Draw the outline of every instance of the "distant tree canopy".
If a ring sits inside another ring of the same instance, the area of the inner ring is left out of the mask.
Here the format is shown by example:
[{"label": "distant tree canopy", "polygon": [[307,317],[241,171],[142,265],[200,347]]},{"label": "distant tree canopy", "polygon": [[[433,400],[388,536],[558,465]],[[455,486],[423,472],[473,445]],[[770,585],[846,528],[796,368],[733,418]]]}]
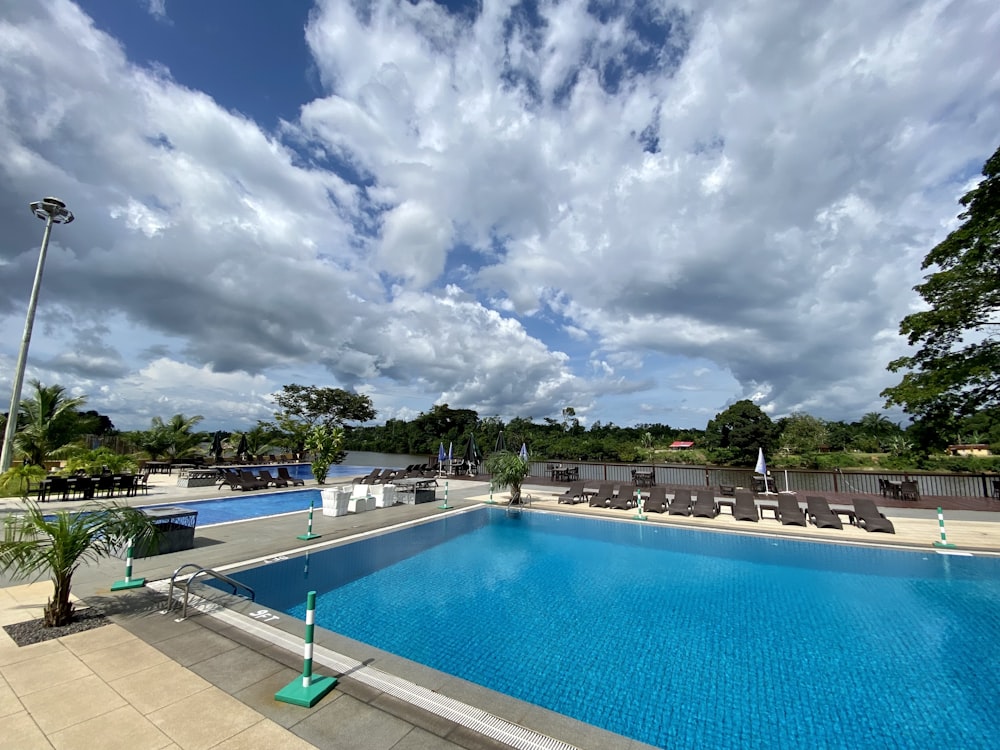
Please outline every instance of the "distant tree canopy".
[{"label": "distant tree canopy", "polygon": [[[290,384],[282,387],[282,391],[274,397],[281,410],[274,413],[280,438],[296,452],[302,452],[317,426],[329,431],[345,426],[345,422],[365,422],[374,419],[377,414],[368,396],[349,392],[338,388],[321,387]],[[338,447],[336,454],[331,457],[331,463],[341,463],[346,453]]]},{"label": "distant tree canopy", "polygon": [[742,400],[735,403],[709,421],[705,431],[705,445],[713,450],[718,461],[740,463],[753,462],[756,458],[759,448],[763,448],[766,454],[770,454],[777,445],[780,432],[778,428],[760,408],[750,400]]},{"label": "distant tree canopy", "polygon": [[922,268],[937,267],[915,289],[931,308],[908,315],[900,323],[900,332],[908,337],[908,344],[919,347],[915,353],[889,362],[888,369],[893,372],[907,370],[900,383],[882,391],[887,406],[899,405],[925,428],[920,432],[924,442],[939,432],[954,433],[958,420],[984,410],[1000,408],[1000,340],[997,335],[1000,309],[1000,151],[999,147],[985,164],[983,170],[984,179],[959,201],[966,209],[958,217],[964,222],[926,255]]}]

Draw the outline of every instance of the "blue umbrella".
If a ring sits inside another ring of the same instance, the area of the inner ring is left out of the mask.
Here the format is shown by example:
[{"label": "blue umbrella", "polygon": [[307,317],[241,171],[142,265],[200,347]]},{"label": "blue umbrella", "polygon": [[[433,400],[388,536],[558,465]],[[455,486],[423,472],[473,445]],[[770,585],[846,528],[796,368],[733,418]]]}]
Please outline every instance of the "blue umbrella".
[{"label": "blue umbrella", "polygon": [[527,461],[528,459],[528,453],[525,442],[524,444],[523,442],[520,450],[519,455],[522,460]]},{"label": "blue umbrella", "polygon": [[453,459],[452,450],[454,444],[450,442],[447,457],[447,459],[450,463]]},{"label": "blue umbrella", "polygon": [[446,457],[444,452],[443,441],[439,445],[438,459],[439,463],[443,463]]}]

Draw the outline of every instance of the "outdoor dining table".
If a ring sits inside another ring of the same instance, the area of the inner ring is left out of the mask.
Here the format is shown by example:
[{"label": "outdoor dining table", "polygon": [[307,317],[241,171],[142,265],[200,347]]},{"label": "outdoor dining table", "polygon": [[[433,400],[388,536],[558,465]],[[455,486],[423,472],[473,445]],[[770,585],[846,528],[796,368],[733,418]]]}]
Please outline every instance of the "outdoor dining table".
[{"label": "outdoor dining table", "polygon": [[550,468],[550,475],[551,481],[570,481],[579,478],[579,467],[564,467],[560,465]]},{"label": "outdoor dining table", "polygon": [[655,483],[653,470],[634,470],[632,473],[635,484],[640,487],[652,487]]}]

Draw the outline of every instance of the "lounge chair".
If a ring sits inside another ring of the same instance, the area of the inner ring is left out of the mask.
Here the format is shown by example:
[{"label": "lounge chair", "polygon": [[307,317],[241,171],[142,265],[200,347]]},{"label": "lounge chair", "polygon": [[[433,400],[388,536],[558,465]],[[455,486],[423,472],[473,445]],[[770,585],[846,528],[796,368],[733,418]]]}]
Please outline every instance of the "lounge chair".
[{"label": "lounge chair", "polygon": [[628,484],[620,486],[610,505],[611,509],[627,510],[637,506],[636,499],[636,485],[632,484]]},{"label": "lounge chair", "polygon": [[255,476],[250,470],[240,469],[238,479],[239,487],[242,491],[251,490],[263,489],[267,487],[267,483]]},{"label": "lounge chair", "polygon": [[239,473],[237,470],[227,467],[223,467],[219,469],[219,475],[217,479],[219,483],[219,490],[223,486],[227,486],[231,489],[240,489],[240,478]]},{"label": "lounge chair", "polygon": [[584,501],[584,480],[579,480],[572,483],[568,489],[556,499],[558,503],[574,504]]},{"label": "lounge chair", "polygon": [[818,528],[826,528],[843,529],[843,523],[838,515],[832,511],[826,498],[821,496],[806,496],[807,510],[806,512],[809,520]]},{"label": "lounge chair", "polygon": [[666,489],[662,486],[654,486],[649,489],[648,497],[644,503],[644,510],[663,514],[667,509],[667,502]]},{"label": "lounge chair", "polygon": [[744,489],[736,489],[734,495],[733,517],[737,520],[758,522],[760,517],[759,510],[754,499],[754,495],[751,491]]},{"label": "lounge chair", "polygon": [[589,504],[590,507],[609,507],[613,499],[614,491],[614,486],[612,483],[604,482],[598,486],[598,490],[590,497]]},{"label": "lounge chair", "polygon": [[293,477],[290,474],[287,467],[282,466],[277,469],[279,477],[293,486],[304,486],[304,480]]},{"label": "lounge chair", "polygon": [[692,512],[692,506],[693,502],[690,489],[684,488],[679,488],[674,490],[674,494],[668,505],[668,514],[673,515],[690,516]]},{"label": "lounge chair", "polygon": [[258,478],[265,483],[265,486],[273,485],[275,487],[288,487],[288,482],[279,476],[280,477],[275,477],[270,474],[269,470],[265,469],[260,469],[258,473]]},{"label": "lounge chair", "polygon": [[692,507],[691,513],[694,517],[715,518],[719,513],[719,506],[716,500],[713,490],[707,489],[698,489],[695,501]]},{"label": "lounge chair", "polygon": [[806,527],[808,524],[807,520],[800,507],[798,501],[794,495],[778,493],[778,518],[782,525],[796,525]]},{"label": "lounge chair", "polygon": [[353,481],[354,484],[372,484],[374,481],[380,474],[382,470],[377,468],[371,470],[369,474],[363,477],[355,478]]},{"label": "lounge chair", "polygon": [[853,502],[858,526],[870,532],[879,531],[889,533],[895,533],[893,523],[883,515],[871,499],[867,498],[853,498]]}]

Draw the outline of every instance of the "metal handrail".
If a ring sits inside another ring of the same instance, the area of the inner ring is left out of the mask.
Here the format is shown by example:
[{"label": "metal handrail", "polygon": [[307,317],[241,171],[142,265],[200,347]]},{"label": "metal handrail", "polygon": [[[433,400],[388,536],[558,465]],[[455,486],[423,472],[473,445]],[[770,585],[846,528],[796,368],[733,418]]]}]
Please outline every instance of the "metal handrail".
[{"label": "metal handrail", "polygon": [[255,592],[251,587],[210,568],[201,566],[197,563],[185,563],[176,569],[171,577],[167,595],[168,601],[164,614],[169,613],[174,606],[173,591],[177,577],[182,571],[188,568],[198,568],[183,582],[184,590],[183,606],[180,620],[186,619],[190,585],[200,574],[208,575],[233,587],[232,592],[235,596],[240,588],[245,589],[249,594],[250,601],[255,601]]}]

